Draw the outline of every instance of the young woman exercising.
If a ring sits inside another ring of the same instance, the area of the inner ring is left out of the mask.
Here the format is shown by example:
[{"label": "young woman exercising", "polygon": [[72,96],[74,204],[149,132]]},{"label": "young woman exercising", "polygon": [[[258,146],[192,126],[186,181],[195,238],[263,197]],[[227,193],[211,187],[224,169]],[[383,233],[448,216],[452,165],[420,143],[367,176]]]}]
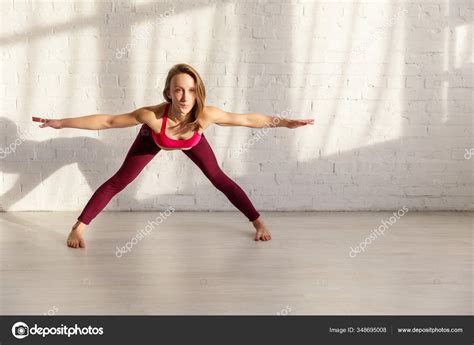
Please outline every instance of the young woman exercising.
[{"label": "young woman exercising", "polygon": [[63,128],[76,128],[94,130],[129,127],[143,124],[122,165],[116,173],[96,190],[73,226],[67,240],[67,246],[74,248],[85,248],[85,242],[82,234],[86,227],[105,207],[114,196],[132,182],[160,150],[182,150],[202,171],[215,187],[225,194],[229,201],[245,215],[253,224],[256,230],[255,240],[267,241],[272,237],[261,217],[243,190],[220,169],[215,156],[203,132],[212,124],[224,126],[243,126],[256,128],[271,127],[280,127],[295,128],[309,124],[313,124],[314,120],[310,119],[294,120],[269,116],[257,113],[239,114],[226,112],[216,107],[205,105],[205,86],[200,76],[192,66],[185,64],[177,64],[171,68],[168,74],[163,92],[166,101],[158,105],[140,108],[132,112],[114,116],[101,114],[55,120],[33,118],[34,121],[43,122],[41,128],[49,127],[58,129]]}]

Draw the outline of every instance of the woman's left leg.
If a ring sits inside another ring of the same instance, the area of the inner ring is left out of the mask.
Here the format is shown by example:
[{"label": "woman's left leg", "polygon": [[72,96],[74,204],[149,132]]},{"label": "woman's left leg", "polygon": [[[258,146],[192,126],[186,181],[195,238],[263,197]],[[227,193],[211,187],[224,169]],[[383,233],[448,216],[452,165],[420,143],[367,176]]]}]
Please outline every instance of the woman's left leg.
[{"label": "woman's left leg", "polygon": [[221,169],[218,164],[214,153],[207,140],[203,134],[198,144],[189,150],[183,150],[184,153],[197,165],[216,188],[223,192],[232,204],[237,208],[252,222],[259,218],[260,214],[257,212],[249,198],[239,185],[226,175]]}]

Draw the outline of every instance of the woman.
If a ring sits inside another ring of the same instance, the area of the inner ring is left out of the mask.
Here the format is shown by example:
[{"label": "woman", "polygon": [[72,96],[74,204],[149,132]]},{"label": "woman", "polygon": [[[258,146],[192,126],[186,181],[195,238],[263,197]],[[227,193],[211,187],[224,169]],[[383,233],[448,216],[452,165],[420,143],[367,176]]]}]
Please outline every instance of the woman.
[{"label": "woman", "polygon": [[97,189],[78,218],[67,239],[67,245],[73,248],[86,247],[82,234],[87,226],[103,209],[113,197],[135,179],[151,159],[161,150],[182,150],[202,171],[215,187],[224,193],[231,203],[241,211],[252,223],[256,230],[255,240],[267,241],[272,238],[262,218],[242,189],[220,169],[215,156],[204,134],[205,130],[212,124],[224,126],[243,126],[256,128],[271,127],[280,127],[295,128],[313,123],[313,119],[294,120],[272,117],[257,113],[241,114],[230,113],[213,106],[205,106],[205,86],[200,76],[194,68],[186,64],[177,64],[170,69],[167,77],[163,94],[166,101],[158,105],[140,108],[132,112],[114,116],[101,114],[57,120],[34,118],[32,120],[42,122],[41,128],[50,127],[58,129],[63,128],[75,128],[95,130],[128,127],[143,124],[122,165],[114,175]]}]

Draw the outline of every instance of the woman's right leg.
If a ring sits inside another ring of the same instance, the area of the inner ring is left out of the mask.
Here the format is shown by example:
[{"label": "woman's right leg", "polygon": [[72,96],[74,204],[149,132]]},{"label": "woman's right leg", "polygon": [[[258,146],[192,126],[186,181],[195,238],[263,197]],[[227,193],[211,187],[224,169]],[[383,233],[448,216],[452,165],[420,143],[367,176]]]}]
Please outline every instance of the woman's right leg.
[{"label": "woman's right leg", "polygon": [[97,189],[78,218],[79,221],[87,225],[100,213],[114,196],[125,188],[128,184],[132,182],[161,149],[155,143],[151,135],[151,129],[145,124],[143,124],[122,165],[117,172]]}]

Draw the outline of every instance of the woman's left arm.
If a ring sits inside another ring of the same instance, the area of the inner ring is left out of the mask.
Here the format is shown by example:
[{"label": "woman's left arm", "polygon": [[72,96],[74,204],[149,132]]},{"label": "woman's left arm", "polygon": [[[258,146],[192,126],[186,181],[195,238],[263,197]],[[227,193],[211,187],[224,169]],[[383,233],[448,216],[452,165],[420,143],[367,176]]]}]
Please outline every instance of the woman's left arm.
[{"label": "woman's left arm", "polygon": [[206,106],[206,116],[210,122],[223,126],[243,126],[255,128],[274,127],[280,127],[295,128],[310,124],[314,124],[314,119],[290,119],[266,115],[258,113],[252,113],[240,114],[227,112],[213,106]]}]

